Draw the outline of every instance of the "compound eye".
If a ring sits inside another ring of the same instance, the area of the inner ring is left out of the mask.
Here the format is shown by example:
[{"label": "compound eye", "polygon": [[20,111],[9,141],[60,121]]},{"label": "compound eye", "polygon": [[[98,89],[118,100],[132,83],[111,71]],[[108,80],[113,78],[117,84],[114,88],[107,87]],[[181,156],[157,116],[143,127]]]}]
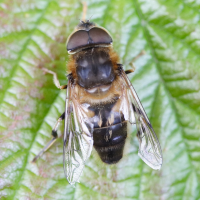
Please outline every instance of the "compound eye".
[{"label": "compound eye", "polygon": [[78,47],[86,45],[88,42],[88,33],[85,31],[81,30],[76,32],[70,37],[70,38],[67,44],[67,48],[68,52],[70,50],[72,50]]},{"label": "compound eye", "polygon": [[112,43],[112,39],[110,35],[104,30],[100,28],[92,28],[91,30],[90,28],[89,34],[92,39],[93,43],[98,44],[108,44]]}]

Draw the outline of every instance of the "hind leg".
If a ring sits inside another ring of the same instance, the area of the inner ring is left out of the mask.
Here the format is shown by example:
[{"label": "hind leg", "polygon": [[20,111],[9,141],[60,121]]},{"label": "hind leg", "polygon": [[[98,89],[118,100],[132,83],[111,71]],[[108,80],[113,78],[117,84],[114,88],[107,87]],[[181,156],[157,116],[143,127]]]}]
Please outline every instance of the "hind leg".
[{"label": "hind leg", "polygon": [[37,159],[43,155],[43,153],[47,151],[55,142],[57,138],[57,132],[60,122],[65,119],[65,111],[59,118],[56,123],[52,131],[52,135],[53,137],[41,151],[36,155],[32,161],[32,162],[36,162]]}]

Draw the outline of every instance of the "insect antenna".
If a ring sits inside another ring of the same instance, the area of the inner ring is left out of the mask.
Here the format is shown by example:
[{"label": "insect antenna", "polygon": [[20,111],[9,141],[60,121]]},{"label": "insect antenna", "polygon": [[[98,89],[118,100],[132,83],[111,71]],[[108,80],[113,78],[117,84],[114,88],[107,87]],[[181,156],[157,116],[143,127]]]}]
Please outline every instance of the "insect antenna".
[{"label": "insect antenna", "polygon": [[89,23],[90,21],[93,16],[94,15],[91,15],[88,21]]}]

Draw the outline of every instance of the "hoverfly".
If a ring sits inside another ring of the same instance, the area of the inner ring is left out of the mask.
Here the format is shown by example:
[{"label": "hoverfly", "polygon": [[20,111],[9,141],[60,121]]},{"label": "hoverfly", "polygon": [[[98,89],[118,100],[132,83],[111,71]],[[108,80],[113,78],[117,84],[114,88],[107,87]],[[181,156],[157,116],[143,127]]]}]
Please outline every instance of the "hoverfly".
[{"label": "hoverfly", "polygon": [[139,150],[138,154],[145,163],[154,169],[160,169],[162,164],[162,153],[160,145],[156,135],[135,91],[127,75],[131,70],[124,71],[122,64],[119,63],[119,57],[112,47],[112,39],[108,31],[103,28],[96,25],[88,20],[80,22],[76,29],[69,37],[67,41],[67,50],[70,55],[70,59],[68,65],[69,74],[68,75],[68,84],[61,87],[55,73],[45,69],[44,70],[54,75],[54,81],[57,87],[61,89],[67,89],[66,106],[65,111],[58,120],[52,132],[53,138],[47,145],[33,160],[34,161],[54,143],[57,137],[57,129],[60,122],[65,119],[64,139],[63,158],[65,175],[69,183],[73,185],[78,182],[83,170],[85,163],[90,156],[93,145],[96,150],[100,158],[104,163],[111,164],[117,163],[123,156],[123,151],[127,135],[127,127],[128,123],[132,124],[136,124],[137,130],[137,137],[139,141]]}]

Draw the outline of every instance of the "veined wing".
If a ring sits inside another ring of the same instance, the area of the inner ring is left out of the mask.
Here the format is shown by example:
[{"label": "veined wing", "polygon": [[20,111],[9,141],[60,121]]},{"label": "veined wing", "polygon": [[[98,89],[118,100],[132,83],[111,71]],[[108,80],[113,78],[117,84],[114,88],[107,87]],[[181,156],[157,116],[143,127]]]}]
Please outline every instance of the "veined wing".
[{"label": "veined wing", "polygon": [[[155,169],[160,169],[162,164],[162,151],[157,137],[150,122],[134,89],[130,81],[124,71],[122,69],[121,78],[122,78],[126,88],[124,91],[127,101],[129,101],[129,113],[134,113],[135,121],[137,129],[137,135],[139,142],[139,150],[138,154],[144,162],[152,168]],[[131,114],[129,114],[129,119],[130,123],[133,123],[133,118]]]},{"label": "veined wing", "polygon": [[85,162],[89,157],[91,153],[93,145],[93,139],[92,135],[93,131],[93,124],[90,123],[85,113],[87,112],[87,106],[80,105],[76,98],[74,86],[69,79],[67,91],[66,106],[65,127],[64,136],[63,159],[65,176],[70,184],[73,185],[78,182],[83,170],[84,166],[85,166]]}]

